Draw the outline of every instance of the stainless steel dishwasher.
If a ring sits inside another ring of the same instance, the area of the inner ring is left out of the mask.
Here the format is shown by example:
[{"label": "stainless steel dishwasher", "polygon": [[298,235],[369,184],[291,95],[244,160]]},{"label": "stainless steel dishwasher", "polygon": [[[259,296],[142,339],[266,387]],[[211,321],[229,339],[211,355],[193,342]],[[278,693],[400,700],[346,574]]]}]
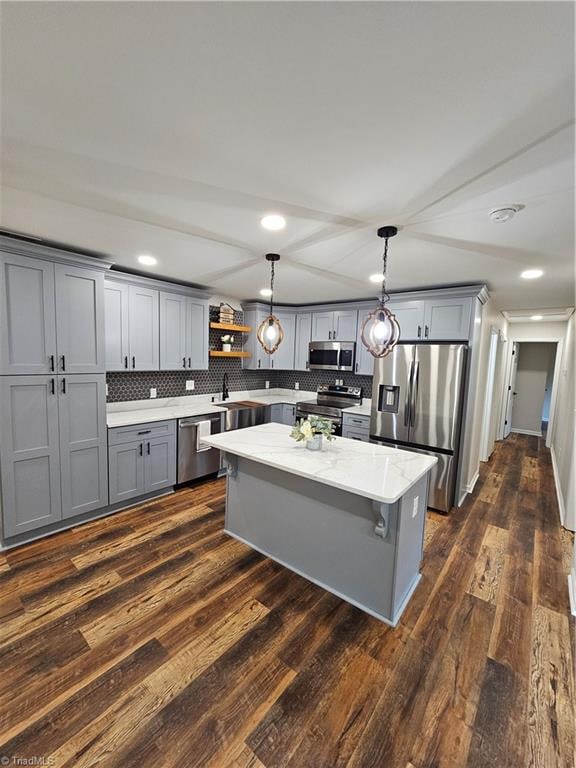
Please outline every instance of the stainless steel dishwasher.
[{"label": "stainless steel dishwasher", "polygon": [[216,434],[222,432],[222,413],[218,413],[178,419],[178,453],[177,484],[182,483],[218,472],[220,468],[220,451],[202,444],[198,426],[200,422],[210,422],[210,434]]}]

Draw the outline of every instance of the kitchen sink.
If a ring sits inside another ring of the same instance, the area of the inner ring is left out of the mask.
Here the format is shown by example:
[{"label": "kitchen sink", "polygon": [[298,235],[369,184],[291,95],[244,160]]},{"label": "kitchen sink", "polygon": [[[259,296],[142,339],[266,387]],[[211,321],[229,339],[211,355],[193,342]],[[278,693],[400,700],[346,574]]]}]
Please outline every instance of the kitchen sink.
[{"label": "kitchen sink", "polygon": [[240,429],[268,422],[268,406],[263,404],[251,401],[240,401],[230,402],[222,401],[214,404],[218,406],[226,408],[228,412],[225,417],[226,427],[226,431]]}]

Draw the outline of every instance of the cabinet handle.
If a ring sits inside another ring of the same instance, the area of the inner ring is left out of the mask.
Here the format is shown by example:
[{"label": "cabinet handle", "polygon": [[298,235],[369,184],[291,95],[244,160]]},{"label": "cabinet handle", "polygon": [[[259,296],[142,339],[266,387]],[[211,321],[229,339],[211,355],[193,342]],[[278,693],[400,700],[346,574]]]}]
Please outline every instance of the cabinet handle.
[{"label": "cabinet handle", "polygon": [[50,388],[51,386],[51,394],[54,395],[55,393],[55,381],[53,377],[51,380]]},{"label": "cabinet handle", "polygon": [[146,434],[150,434],[152,430],[150,429],[146,430],[140,431],[136,434],[141,435]]},{"label": "cabinet handle", "polygon": [[62,378],[61,390],[62,394],[66,394],[66,379],[64,378]]},{"label": "cabinet handle", "polygon": [[139,455],[142,456],[143,456],[143,443],[140,443],[139,448]]},{"label": "cabinet handle", "polygon": [[55,357],[54,355],[50,355],[49,360],[50,358],[50,371],[53,372],[55,371]]},{"label": "cabinet handle", "polygon": [[359,371],[358,370],[358,362],[356,362],[355,365],[355,372]]},{"label": "cabinet handle", "polygon": [[128,361],[128,356],[125,356],[124,359],[124,365],[125,369],[128,369],[129,366]]},{"label": "cabinet handle", "polygon": [[191,357],[188,357],[188,367],[191,368]]},{"label": "cabinet handle", "polygon": [[421,338],[421,332],[422,330],[421,325],[418,325],[417,333],[417,337],[420,338]]},{"label": "cabinet handle", "polygon": [[337,337],[336,330],[333,330],[332,335],[333,340],[335,340]]},{"label": "cabinet handle", "polygon": [[186,358],[184,355],[183,360],[183,367],[186,368]]},{"label": "cabinet handle", "polygon": [[150,442],[147,442],[147,454],[150,455],[151,451],[150,446]]},{"label": "cabinet handle", "polygon": [[258,363],[258,368],[262,367],[261,366],[261,361],[259,358]]},{"label": "cabinet handle", "polygon": [[132,367],[134,370],[135,366],[135,356],[132,356]]},{"label": "cabinet handle", "polygon": [[65,371],[65,355],[62,355],[61,358],[61,370],[64,371]]},{"label": "cabinet handle", "polygon": [[425,338],[428,338],[429,334],[429,329],[428,325],[425,325]]}]

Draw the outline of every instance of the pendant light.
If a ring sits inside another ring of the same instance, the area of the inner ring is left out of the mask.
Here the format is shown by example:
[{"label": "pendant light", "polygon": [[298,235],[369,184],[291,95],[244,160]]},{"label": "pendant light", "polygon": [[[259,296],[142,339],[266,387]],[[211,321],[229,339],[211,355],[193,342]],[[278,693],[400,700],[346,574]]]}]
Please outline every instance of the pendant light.
[{"label": "pendant light", "polygon": [[377,230],[378,237],[384,238],[385,243],[383,256],[382,283],[381,297],[377,308],[367,316],[362,326],[361,335],[362,343],[375,358],[385,358],[397,344],[400,336],[400,326],[395,316],[386,305],[390,298],[386,288],[386,276],[388,249],[388,240],[397,234],[397,226],[384,226]]},{"label": "pendant light", "polygon": [[269,253],[265,257],[271,266],[270,293],[270,309],[269,314],[260,325],[257,331],[257,337],[265,352],[272,355],[278,348],[284,337],[284,332],[279,320],[274,314],[273,310],[275,265],[280,259],[280,255]]}]

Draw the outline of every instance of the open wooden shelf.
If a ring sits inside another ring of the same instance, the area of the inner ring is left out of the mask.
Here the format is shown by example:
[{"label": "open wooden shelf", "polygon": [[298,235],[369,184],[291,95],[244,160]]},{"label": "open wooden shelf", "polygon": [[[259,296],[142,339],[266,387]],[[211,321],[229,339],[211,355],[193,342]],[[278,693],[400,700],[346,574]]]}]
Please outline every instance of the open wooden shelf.
[{"label": "open wooden shelf", "polygon": [[253,329],[249,326],[243,325],[239,325],[230,323],[210,322],[210,328],[213,329],[241,332],[249,332]]},{"label": "open wooden shelf", "polygon": [[247,358],[251,357],[251,353],[243,351],[233,351],[227,352],[219,350],[209,350],[209,357],[232,358]]}]

